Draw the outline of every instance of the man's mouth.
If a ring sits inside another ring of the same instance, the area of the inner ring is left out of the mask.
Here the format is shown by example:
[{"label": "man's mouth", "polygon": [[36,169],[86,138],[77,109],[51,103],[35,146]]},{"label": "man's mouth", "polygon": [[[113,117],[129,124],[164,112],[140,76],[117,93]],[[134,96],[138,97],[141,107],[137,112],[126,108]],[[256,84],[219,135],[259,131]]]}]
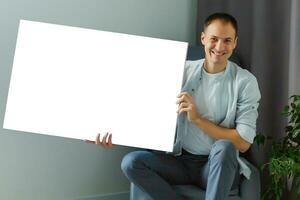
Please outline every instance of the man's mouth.
[{"label": "man's mouth", "polygon": [[226,52],[219,52],[212,50],[210,51],[217,56],[221,56],[225,55]]}]

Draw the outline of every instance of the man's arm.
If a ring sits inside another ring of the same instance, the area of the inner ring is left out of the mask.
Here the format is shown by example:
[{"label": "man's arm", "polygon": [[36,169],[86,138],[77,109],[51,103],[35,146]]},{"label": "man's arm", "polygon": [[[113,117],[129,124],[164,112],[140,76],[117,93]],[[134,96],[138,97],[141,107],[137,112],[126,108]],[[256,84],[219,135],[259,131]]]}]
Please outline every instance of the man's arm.
[{"label": "man's arm", "polygon": [[225,139],[229,140],[234,144],[235,148],[244,153],[245,152],[249,149],[251,144],[244,140],[239,134],[236,129],[231,129],[223,127],[220,126],[215,124],[207,119],[203,118],[204,117],[199,117],[193,122],[196,126],[200,128],[207,134],[214,138],[219,139]]},{"label": "man's arm", "polygon": [[236,149],[237,149],[241,152],[244,152],[248,150],[251,144],[242,138],[239,134],[236,129],[231,129],[223,127],[220,126],[215,124],[207,119],[203,118],[197,111],[197,109],[193,99],[187,92],[183,92],[178,95],[179,100],[177,102],[178,105],[179,103],[178,114],[181,114],[182,112],[186,112],[188,120],[193,123],[207,134],[214,138],[219,139],[227,139],[231,141],[234,145]]}]

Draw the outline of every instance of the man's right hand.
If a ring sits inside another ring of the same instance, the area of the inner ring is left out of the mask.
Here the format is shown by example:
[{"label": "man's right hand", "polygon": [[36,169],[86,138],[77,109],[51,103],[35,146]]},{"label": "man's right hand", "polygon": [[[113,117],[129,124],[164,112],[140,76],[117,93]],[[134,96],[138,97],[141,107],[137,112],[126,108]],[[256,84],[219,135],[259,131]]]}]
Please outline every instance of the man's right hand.
[{"label": "man's right hand", "polygon": [[107,132],[103,137],[101,141],[100,140],[100,133],[97,134],[96,137],[95,141],[87,140],[83,140],[87,143],[91,144],[95,144],[99,146],[101,146],[105,148],[111,148],[115,145],[112,144],[112,134]]}]

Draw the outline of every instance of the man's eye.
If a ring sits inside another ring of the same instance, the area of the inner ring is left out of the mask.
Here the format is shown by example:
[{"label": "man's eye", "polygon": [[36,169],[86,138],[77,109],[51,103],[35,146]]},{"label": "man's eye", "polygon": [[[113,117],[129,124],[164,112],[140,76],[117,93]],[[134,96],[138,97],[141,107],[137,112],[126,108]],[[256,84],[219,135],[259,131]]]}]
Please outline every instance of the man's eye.
[{"label": "man's eye", "polygon": [[217,42],[217,38],[211,38],[211,41],[215,42],[216,40]]},{"label": "man's eye", "polygon": [[230,44],[231,42],[231,40],[225,40],[225,43]]}]

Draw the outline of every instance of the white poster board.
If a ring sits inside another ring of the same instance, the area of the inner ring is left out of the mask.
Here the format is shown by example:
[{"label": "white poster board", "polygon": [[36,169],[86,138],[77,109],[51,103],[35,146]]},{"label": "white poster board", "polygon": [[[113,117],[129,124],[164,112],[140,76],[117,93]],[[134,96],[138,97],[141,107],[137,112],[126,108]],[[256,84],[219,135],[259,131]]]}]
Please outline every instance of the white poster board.
[{"label": "white poster board", "polygon": [[180,91],[188,43],[175,41],[116,33],[73,27],[21,20],[19,28],[11,79],[3,128],[21,131],[80,139],[94,140],[97,133],[112,132],[114,144],[168,151],[172,151],[175,134],[177,112],[176,97]]}]

